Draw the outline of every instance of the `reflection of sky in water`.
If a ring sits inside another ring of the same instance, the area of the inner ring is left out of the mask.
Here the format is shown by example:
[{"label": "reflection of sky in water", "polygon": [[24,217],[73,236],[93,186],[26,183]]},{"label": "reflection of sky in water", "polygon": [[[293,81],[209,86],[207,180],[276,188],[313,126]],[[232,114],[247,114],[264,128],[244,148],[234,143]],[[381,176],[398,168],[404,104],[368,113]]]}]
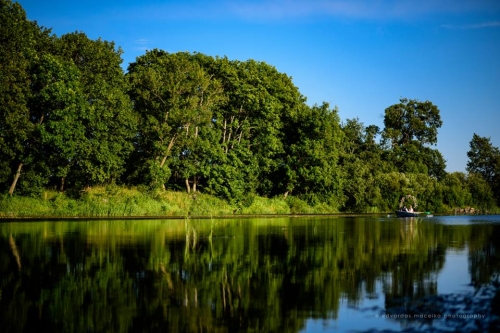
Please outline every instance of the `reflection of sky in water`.
[{"label": "reflection of sky in water", "polygon": [[[362,301],[355,307],[351,307],[346,301],[342,302],[336,320],[310,319],[306,322],[306,326],[301,332],[332,332],[336,331],[343,332],[353,332],[360,331],[365,332],[372,329],[381,330],[390,330],[397,331],[405,328],[403,323],[395,320],[383,319],[376,316],[384,313],[385,305],[384,303],[385,299],[381,281],[378,281],[376,287],[375,297],[367,297],[366,292]],[[437,294],[467,293],[474,290],[471,284],[471,278],[469,272],[469,250],[466,248],[462,250],[447,249],[444,267],[433,276],[437,278]],[[449,225],[493,224],[500,223],[500,215],[493,215],[491,216],[449,216],[435,217],[427,219],[422,223],[435,223]],[[454,245],[452,240],[448,245],[453,247]]]},{"label": "reflection of sky in water", "polygon": [[307,321],[306,326],[302,332],[345,332],[366,331],[371,329],[384,330],[382,329],[397,330],[401,329],[401,325],[399,322],[383,319],[376,316],[381,314],[380,309],[384,309],[384,295],[382,291],[382,284],[378,281],[376,288],[376,298],[366,297],[355,307],[350,306],[346,300],[342,301],[338,314],[338,320],[311,319]]},{"label": "reflection of sky in water", "polygon": [[437,281],[438,283],[438,293],[443,294],[463,292],[467,292],[472,291],[471,280],[468,270],[468,249],[461,251],[448,251],[443,269],[439,272]]},{"label": "reflection of sky in water", "polygon": [[442,224],[449,225],[462,225],[479,224],[483,223],[488,224],[495,224],[500,223],[500,215],[482,215],[478,216],[462,215],[458,215],[456,216],[435,216],[431,218],[426,219],[426,221]]}]

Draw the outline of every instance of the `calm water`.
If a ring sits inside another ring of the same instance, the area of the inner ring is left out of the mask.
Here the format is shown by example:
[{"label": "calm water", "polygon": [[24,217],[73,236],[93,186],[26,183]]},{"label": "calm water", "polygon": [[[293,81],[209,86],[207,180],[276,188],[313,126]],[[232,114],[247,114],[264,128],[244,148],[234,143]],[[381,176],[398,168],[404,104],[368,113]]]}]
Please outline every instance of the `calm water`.
[{"label": "calm water", "polygon": [[391,218],[298,218],[223,220],[139,220],[0,223],[0,323],[2,332],[226,332],[250,331],[259,332],[302,332],[365,331],[371,328],[398,330],[408,326],[407,322],[377,318],[383,312],[424,296],[451,293],[467,293],[500,271],[500,216],[471,217],[467,216],[449,216],[415,220]]}]

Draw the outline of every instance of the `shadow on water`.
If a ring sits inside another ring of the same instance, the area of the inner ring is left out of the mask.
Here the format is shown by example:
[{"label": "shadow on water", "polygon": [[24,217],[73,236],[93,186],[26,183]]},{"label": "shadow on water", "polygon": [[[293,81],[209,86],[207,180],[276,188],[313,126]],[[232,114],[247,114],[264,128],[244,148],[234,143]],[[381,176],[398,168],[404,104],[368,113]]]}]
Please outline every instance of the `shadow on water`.
[{"label": "shadow on water", "polygon": [[3,332],[29,332],[33,331],[62,332],[237,332],[256,331],[279,332],[394,330],[441,327],[437,321],[394,318],[401,314],[443,310],[443,295],[464,295],[463,300],[495,279],[500,271],[500,221],[499,217],[441,217],[411,220],[391,218],[351,217],[206,220],[156,220],[54,221],[0,223],[0,321]]}]

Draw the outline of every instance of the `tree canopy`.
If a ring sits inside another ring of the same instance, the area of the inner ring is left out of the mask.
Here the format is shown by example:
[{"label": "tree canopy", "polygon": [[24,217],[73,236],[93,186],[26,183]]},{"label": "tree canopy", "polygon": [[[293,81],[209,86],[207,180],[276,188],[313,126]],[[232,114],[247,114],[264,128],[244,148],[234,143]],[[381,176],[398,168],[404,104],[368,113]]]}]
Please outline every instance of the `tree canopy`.
[{"label": "tree canopy", "polygon": [[[476,174],[487,183],[484,185],[486,193],[489,187],[490,188],[498,206],[500,203],[500,151],[498,147],[494,147],[491,143],[490,138],[482,137],[474,133],[471,141],[470,142],[470,149],[467,153],[469,160],[467,164],[467,171],[472,174]],[[480,196],[484,196],[484,194],[477,194]]]},{"label": "tree canopy", "polygon": [[439,108],[431,102],[404,98],[385,109],[384,128],[365,124],[358,118],[341,121],[338,108],[325,103],[311,106],[290,77],[269,64],[251,59],[243,61],[188,52],[171,53],[157,49],[146,52],[129,65],[126,73],[122,68],[122,50],[113,43],[102,39],[92,40],[81,31],[58,36],[28,20],[20,4],[7,0],[0,0],[1,39],[0,60],[0,191],[15,194],[36,196],[46,189],[62,191],[78,196],[83,189],[97,185],[118,184],[143,187],[149,190],[169,189],[212,194],[240,207],[250,204],[255,196],[276,197],[313,206],[326,206],[348,211],[386,211],[394,209],[402,196],[410,193],[421,198],[422,208],[441,211],[455,207],[483,204],[485,209],[500,204],[500,152],[489,140],[473,134],[467,173],[447,174],[443,155],[435,147],[442,122]]}]

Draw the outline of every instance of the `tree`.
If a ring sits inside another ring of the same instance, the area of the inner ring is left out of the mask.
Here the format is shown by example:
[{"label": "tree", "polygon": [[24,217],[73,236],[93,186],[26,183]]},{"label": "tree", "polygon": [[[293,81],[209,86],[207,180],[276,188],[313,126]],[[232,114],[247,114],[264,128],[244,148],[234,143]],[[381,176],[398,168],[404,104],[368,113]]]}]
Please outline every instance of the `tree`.
[{"label": "tree", "polygon": [[[219,144],[224,154],[228,155],[232,149],[236,151],[230,158],[222,157],[223,163],[233,163],[224,173],[228,175],[234,175],[238,173],[230,172],[231,168],[244,166],[245,170],[241,170],[242,174],[246,175],[244,179],[229,180],[225,185],[217,181],[217,188],[226,188],[225,192],[233,192],[227,188],[229,183],[236,184],[246,183],[247,192],[257,192],[263,195],[272,195],[276,194],[274,174],[282,163],[285,152],[283,144],[283,128],[285,119],[289,114],[296,112],[305,99],[293,84],[290,77],[277,71],[274,67],[262,62],[250,60],[244,62],[236,61],[231,61],[226,58],[216,58],[214,62],[208,57],[198,54],[196,58],[206,71],[217,78],[221,82],[226,100],[213,113],[213,126],[220,136]],[[220,172],[221,165],[218,161],[216,169]],[[210,181],[215,187],[214,178]]]},{"label": "tree", "polygon": [[399,103],[391,106],[385,110],[384,123],[385,127],[382,133],[382,141],[387,149],[387,160],[392,160],[400,172],[413,173],[425,173],[440,180],[445,174],[445,161],[440,152],[428,146],[437,144],[437,133],[442,124],[439,109],[429,101],[423,102],[402,98]]},{"label": "tree", "polygon": [[399,204],[400,198],[405,195],[409,194],[410,186],[410,181],[407,176],[403,173],[397,172],[389,172],[387,173],[381,173],[377,174],[374,181],[376,186],[380,189],[380,193],[382,198],[382,202],[386,205],[381,211],[389,211],[395,209]]},{"label": "tree", "polygon": [[2,46],[0,50],[0,168],[0,183],[6,184],[10,181],[9,192],[12,196],[22,172],[30,167],[33,160],[32,137],[36,124],[32,122],[28,104],[31,94],[31,67],[37,59],[40,52],[45,52],[50,40],[50,30],[41,28],[34,22],[27,20],[25,11],[18,3],[6,0],[0,0],[0,20],[1,24],[0,39]]},{"label": "tree", "polygon": [[470,142],[470,149],[467,153],[469,160],[467,163],[467,171],[481,174],[482,176],[487,182],[492,183],[500,171],[500,150],[491,144],[490,138],[482,137],[474,133],[471,141]]},{"label": "tree", "polygon": [[48,173],[41,176],[48,180],[49,176],[55,177],[60,191],[64,190],[65,180],[83,152],[87,142],[84,125],[85,98],[80,82],[80,73],[78,69],[72,62],[63,60],[49,54],[42,55],[33,69],[32,88],[32,97],[29,102],[33,122],[37,123],[36,130],[36,147],[37,155],[36,162],[46,165]]},{"label": "tree", "polygon": [[469,173],[467,177],[467,182],[472,201],[475,206],[480,208],[483,211],[491,209],[495,206],[495,198],[494,194],[490,185],[484,178],[481,174],[475,173]]},{"label": "tree", "polygon": [[386,205],[383,201],[380,189],[376,182],[379,174],[397,170],[394,167],[392,162],[382,159],[383,148],[374,140],[381,131],[376,125],[365,126],[358,118],[348,119],[342,125],[342,130],[344,134],[344,138],[342,144],[342,151],[339,162],[343,172],[343,190],[346,200],[343,209],[349,211],[363,212],[374,211],[387,211]]},{"label": "tree", "polygon": [[451,207],[464,207],[471,204],[471,192],[470,194],[467,181],[467,177],[464,173],[458,172],[454,172],[446,175],[442,182],[445,188],[443,192],[444,199],[444,203]]},{"label": "tree", "polygon": [[[201,127],[208,126],[212,122],[213,108],[217,105],[221,91],[219,82],[207,74],[189,53],[170,54],[164,51],[155,49],[146,53],[129,66],[128,78],[131,85],[130,95],[140,116],[140,129],[138,139],[136,143],[136,150],[139,163],[135,177],[139,182],[146,180],[153,186],[164,186],[170,175],[168,157],[173,156],[179,158],[193,154],[192,143],[198,139]],[[183,177],[195,176],[196,170],[191,168],[187,173],[183,173]]]},{"label": "tree", "polygon": [[115,49],[115,44],[101,39],[93,40],[89,39],[84,33],[77,32],[64,35],[57,41],[57,52],[62,58],[75,64],[80,73],[80,84],[84,94],[86,102],[85,109],[79,116],[85,129],[85,145],[81,150],[77,159],[73,161],[74,181],[79,187],[97,184],[111,183],[119,179],[124,172],[126,160],[133,149],[132,140],[136,134],[137,119],[127,92],[127,84],[121,65],[122,60],[121,56],[122,52],[121,48]]},{"label": "tree", "polygon": [[482,137],[474,133],[471,141],[470,142],[470,149],[467,153],[469,160],[467,163],[467,171],[470,173],[475,173],[481,176],[492,189],[498,205],[500,205],[500,150],[491,144],[490,138]]},{"label": "tree", "polygon": [[399,103],[391,106],[385,110],[384,123],[385,128],[382,133],[382,137],[384,141],[389,143],[393,146],[397,145],[401,146],[418,141],[423,145],[428,144],[433,145],[437,143],[437,136],[438,130],[442,125],[439,109],[429,101],[423,102],[416,100],[409,100],[403,97]]},{"label": "tree", "polygon": [[209,193],[221,197],[239,206],[245,206],[250,203],[259,185],[258,180],[260,173],[258,154],[254,153],[257,146],[254,139],[262,128],[256,124],[260,118],[260,114],[254,111],[256,99],[255,92],[258,88],[253,84],[260,83],[260,79],[253,82],[247,71],[248,64],[223,58],[214,58],[198,53],[193,56],[209,75],[214,76],[221,84],[223,91],[223,99],[219,106],[213,110],[212,121],[210,125],[212,151],[206,169],[208,173],[205,178],[205,185]]},{"label": "tree", "polygon": [[280,166],[281,174],[277,173],[278,177],[273,177],[280,186],[280,194],[292,194],[305,200],[310,204],[327,203],[338,208],[343,203],[342,184],[343,179],[339,168],[337,168],[340,152],[339,146],[342,139],[342,133],[337,109],[331,109],[327,103],[310,107],[304,104],[298,111],[290,114],[284,124],[284,143],[285,155]]}]

